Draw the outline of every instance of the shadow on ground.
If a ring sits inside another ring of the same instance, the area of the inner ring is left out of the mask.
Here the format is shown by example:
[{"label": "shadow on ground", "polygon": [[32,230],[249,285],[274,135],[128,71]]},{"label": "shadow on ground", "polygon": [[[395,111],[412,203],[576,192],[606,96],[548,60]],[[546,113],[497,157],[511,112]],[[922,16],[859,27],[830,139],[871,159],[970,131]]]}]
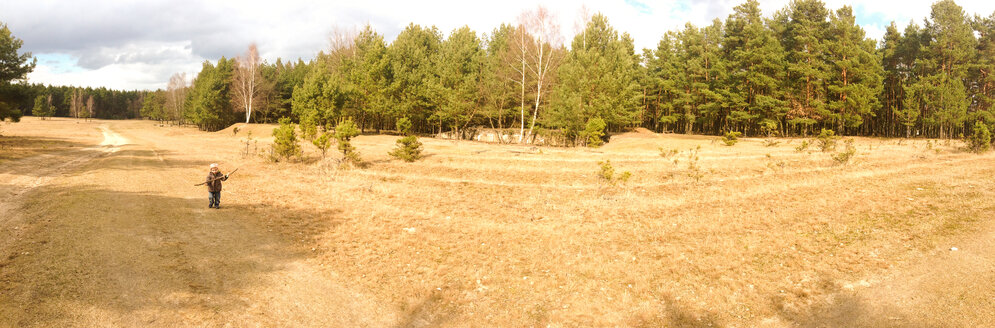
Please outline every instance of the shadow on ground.
[{"label": "shadow on ground", "polygon": [[[280,271],[288,264],[312,256],[302,245],[342,222],[334,211],[309,211],[271,206],[242,207],[229,205],[220,211],[205,208],[206,200],[106,190],[93,187],[39,187],[27,198],[17,227],[0,227],[0,238],[11,238],[13,228],[21,230],[11,248],[0,250],[0,326],[63,326],[67,323],[89,325],[157,325],[231,322],[242,316],[269,273]],[[107,322],[92,322],[91,318],[102,318]]]}]

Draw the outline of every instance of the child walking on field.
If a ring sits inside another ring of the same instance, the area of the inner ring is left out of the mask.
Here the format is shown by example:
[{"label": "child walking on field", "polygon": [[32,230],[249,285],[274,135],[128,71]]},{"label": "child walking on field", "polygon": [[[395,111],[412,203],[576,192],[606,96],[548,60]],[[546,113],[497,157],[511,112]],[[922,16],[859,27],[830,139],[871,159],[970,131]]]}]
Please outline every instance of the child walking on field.
[{"label": "child walking on field", "polygon": [[209,199],[210,201],[209,208],[220,209],[220,196],[222,188],[222,182],[228,179],[227,175],[221,173],[216,163],[212,163],[210,166],[210,172],[205,180],[209,191]]}]

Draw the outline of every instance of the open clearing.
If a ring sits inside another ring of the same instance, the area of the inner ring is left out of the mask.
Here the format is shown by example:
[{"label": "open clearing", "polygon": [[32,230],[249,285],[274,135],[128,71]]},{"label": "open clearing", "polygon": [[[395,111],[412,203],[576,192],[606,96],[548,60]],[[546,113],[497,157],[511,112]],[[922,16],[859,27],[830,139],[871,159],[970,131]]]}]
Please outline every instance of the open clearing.
[{"label": "open clearing", "polygon": [[[342,327],[583,326],[981,326],[995,322],[995,189],[995,155],[960,152],[961,142],[856,138],[857,157],[849,165],[839,165],[819,150],[795,151],[803,139],[780,139],[780,144],[767,148],[761,139],[745,139],[733,147],[722,146],[716,137],[627,133],[598,149],[542,148],[422,138],[428,158],[411,164],[388,160],[395,136],[365,135],[353,141],[369,166],[362,169],[337,169],[332,155],[325,161],[306,143],[309,163],[270,163],[257,154],[244,155],[247,130],[259,141],[248,145],[250,154],[268,149],[272,126],[258,125],[209,133],[186,127],[161,127],[149,121],[38,120],[30,117],[18,124],[4,124],[0,147],[0,326],[338,326]],[[221,210],[207,209],[206,188],[198,186],[213,161],[225,170],[241,169],[224,185]],[[598,180],[599,161],[609,159],[617,171],[632,171],[630,182],[613,187]],[[691,149],[699,146],[697,170],[689,169]],[[660,148],[679,152],[665,159]]]}]

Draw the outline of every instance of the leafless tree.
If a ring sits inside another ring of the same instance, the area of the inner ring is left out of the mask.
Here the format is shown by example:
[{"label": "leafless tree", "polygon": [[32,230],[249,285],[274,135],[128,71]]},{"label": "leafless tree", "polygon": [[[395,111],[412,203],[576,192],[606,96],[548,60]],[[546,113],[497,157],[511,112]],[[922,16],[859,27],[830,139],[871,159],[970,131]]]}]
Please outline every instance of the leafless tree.
[{"label": "leafless tree", "polygon": [[87,99],[86,104],[84,115],[85,118],[91,118],[95,116],[95,110],[96,112],[94,98],[91,94]]},{"label": "leafless tree", "polygon": [[530,126],[528,133],[528,142],[533,142],[533,131],[542,101],[542,96],[552,80],[551,74],[558,66],[562,57],[562,38],[559,33],[559,27],[555,22],[555,17],[544,7],[540,6],[536,10],[523,13],[519,18],[519,24],[528,34],[528,41],[531,45],[522,48],[527,51],[525,66],[535,82],[535,97]]},{"label": "leafless tree", "polygon": [[246,54],[236,59],[236,68],[233,80],[233,86],[234,96],[232,100],[237,111],[244,111],[246,116],[246,123],[249,123],[252,113],[254,100],[259,96],[258,87],[262,78],[258,69],[260,60],[256,44],[254,43],[250,45]]},{"label": "leafless tree", "polygon": [[83,113],[84,109],[84,96],[82,90],[78,88],[74,88],[71,96],[70,103],[70,114],[77,119],[79,119]]},{"label": "leafless tree", "polygon": [[184,102],[186,97],[186,93],[188,89],[186,77],[186,73],[181,72],[171,76],[167,86],[166,95],[167,93],[166,105],[168,113],[171,119],[175,120],[178,124],[182,124],[182,120],[184,107]]}]

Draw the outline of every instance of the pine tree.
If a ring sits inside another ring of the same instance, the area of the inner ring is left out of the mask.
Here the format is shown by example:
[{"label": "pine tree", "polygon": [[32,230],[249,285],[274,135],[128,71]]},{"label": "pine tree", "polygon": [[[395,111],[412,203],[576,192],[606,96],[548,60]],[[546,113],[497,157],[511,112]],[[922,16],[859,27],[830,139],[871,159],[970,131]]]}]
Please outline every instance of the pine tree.
[{"label": "pine tree", "polygon": [[44,120],[47,117],[51,117],[54,113],[54,108],[51,104],[51,95],[38,95],[35,99],[32,114]]},{"label": "pine tree", "polygon": [[675,129],[677,124],[683,117],[683,112],[679,111],[675,103],[678,97],[683,93],[679,86],[683,81],[684,76],[680,73],[680,65],[677,50],[678,46],[675,33],[667,32],[662,38],[655,51],[646,50],[644,57],[647,78],[645,87],[648,91],[645,100],[653,110],[651,117],[654,130],[660,131],[660,125],[663,125],[664,130]]},{"label": "pine tree", "polygon": [[387,59],[387,46],[382,36],[374,31],[368,24],[356,37],[354,43],[355,53],[355,62],[351,67],[353,68],[349,75],[349,80],[354,86],[356,106],[359,110],[363,122],[370,121],[376,121],[375,126],[378,131],[386,126],[388,101],[386,92],[389,85],[389,63]]},{"label": "pine tree", "polygon": [[761,132],[768,133],[776,132],[783,128],[782,120],[787,111],[780,88],[780,84],[784,77],[784,51],[773,30],[766,28],[757,0],[750,0],[734,8],[734,13],[727,19],[723,46],[728,68],[731,73],[727,85],[727,104],[731,109],[729,121],[744,122],[757,127]]},{"label": "pine tree", "polygon": [[589,118],[600,117],[604,120],[610,131],[638,122],[640,89],[636,81],[639,62],[635,53],[632,38],[627,34],[621,35],[610,26],[605,16],[597,14],[588,22],[585,32],[577,35],[572,42],[571,50],[558,70],[559,83],[555,89],[555,96],[550,111],[546,113],[545,121],[549,126],[566,130],[568,135],[577,136]]},{"label": "pine tree", "polygon": [[435,66],[435,54],[439,52],[441,45],[441,34],[436,27],[425,28],[418,25],[410,24],[400,33],[388,49],[388,57],[392,78],[390,88],[390,105],[392,117],[407,117],[412,120],[414,131],[432,131],[432,125],[437,125],[441,122],[430,122],[429,119],[436,111],[442,101],[438,73]]},{"label": "pine tree", "polygon": [[951,0],[942,0],[933,4],[930,17],[925,29],[925,34],[928,41],[922,63],[926,71],[931,73],[922,79],[928,84],[931,95],[925,98],[925,106],[931,109],[928,116],[929,122],[939,129],[938,136],[942,138],[950,135],[965,121],[969,102],[964,82],[967,78],[968,62],[973,58],[976,40],[963,9]]},{"label": "pine tree", "polygon": [[351,119],[346,119],[337,125],[335,129],[334,136],[338,143],[338,148],[343,154],[343,162],[350,163],[354,165],[359,165],[362,161],[359,153],[351,143],[352,138],[359,135],[360,131]]},{"label": "pine tree", "polygon": [[824,82],[828,77],[830,70],[829,64],[826,60],[827,33],[830,28],[827,21],[828,13],[823,2],[816,0],[800,0],[791,2],[788,14],[789,20],[785,26],[785,38],[784,43],[787,51],[788,69],[788,79],[790,86],[789,100],[791,109],[787,115],[789,124],[803,127],[806,131],[809,126],[820,121],[830,114],[825,107],[825,87]]},{"label": "pine tree", "polygon": [[480,75],[484,53],[481,47],[481,41],[469,27],[465,26],[453,31],[449,37],[442,44],[436,66],[442,93],[441,103],[432,117],[451,129],[458,139],[460,130],[472,122],[476,115],[476,111],[480,106],[477,93],[480,85]]},{"label": "pine tree", "polygon": [[881,63],[875,52],[875,41],[866,38],[863,29],[856,25],[851,6],[843,6],[831,18],[831,26],[827,49],[827,58],[831,64],[830,75],[827,83],[828,101],[826,106],[828,118],[835,123],[836,130],[841,132],[858,127],[881,106],[878,97],[882,88],[882,72]]},{"label": "pine tree", "polygon": [[195,124],[202,130],[217,131],[235,122],[237,118],[234,114],[230,99],[230,89],[235,61],[221,57],[216,66],[207,61],[203,64],[202,69],[195,80],[188,95],[185,115],[189,121]]},{"label": "pine tree", "polygon": [[274,143],[272,146],[276,157],[272,157],[273,160],[280,158],[288,159],[300,156],[301,152],[296,132],[296,128],[289,118],[281,118],[279,121],[279,127],[273,130]]},{"label": "pine tree", "polygon": [[977,55],[971,73],[971,79],[973,86],[970,98],[975,99],[975,107],[968,120],[981,120],[990,125],[995,125],[995,12],[990,16],[985,18],[979,17],[974,18],[972,24],[979,37],[977,45]]}]

